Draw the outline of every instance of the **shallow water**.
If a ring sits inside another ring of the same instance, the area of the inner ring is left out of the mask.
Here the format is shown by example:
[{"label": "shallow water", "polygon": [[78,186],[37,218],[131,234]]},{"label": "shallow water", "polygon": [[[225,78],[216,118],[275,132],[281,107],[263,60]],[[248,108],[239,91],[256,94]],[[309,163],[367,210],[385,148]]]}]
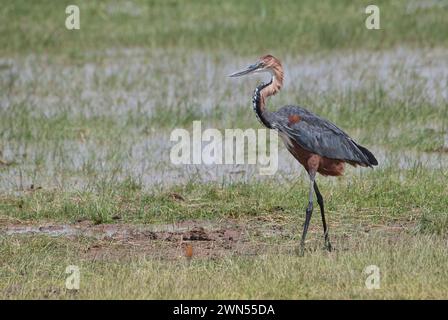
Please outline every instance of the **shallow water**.
[{"label": "shallow water", "polygon": [[[152,115],[157,107],[181,109],[197,105],[203,114],[211,112],[219,105],[230,113],[246,101],[250,108],[250,96],[256,81],[230,81],[226,75],[254,61],[254,57],[234,57],[227,53],[215,56],[197,52],[171,52],[141,49],[125,49],[87,53],[103,58],[80,65],[70,65],[54,62],[46,57],[30,56],[22,58],[0,58],[0,85],[6,94],[0,95],[0,110],[8,112],[22,103],[26,104],[31,116],[53,117],[65,113],[69,120],[80,115],[87,117],[110,117],[119,123],[125,122],[129,113],[138,110],[138,115]],[[258,179],[291,180],[303,175],[303,170],[280,143],[279,166],[275,176],[260,176],[257,165],[173,165],[168,157],[173,143],[169,142],[170,131],[152,126],[144,133],[131,126],[117,141],[98,142],[94,139],[84,139],[53,141],[43,139],[36,144],[11,140],[0,142],[1,159],[17,162],[15,165],[0,167],[0,192],[17,192],[33,185],[47,189],[80,190],[94,186],[100,181],[121,181],[130,177],[141,183],[147,188],[157,185],[163,186],[191,181],[201,182],[214,181],[225,183]],[[360,52],[285,57],[283,64],[286,70],[285,87],[279,101],[300,101],[299,92],[315,98],[366,89],[378,84],[387,89],[386,94],[399,99],[410,99],[416,105],[421,102],[437,105],[448,101],[448,49],[416,49],[399,48],[383,52]],[[406,169],[420,166],[435,169],[448,168],[448,153],[396,152],[375,146],[369,146],[377,157],[381,167],[390,166]],[[355,174],[364,169],[347,169],[348,175]],[[405,96],[409,92],[417,92],[412,96]]]},{"label": "shallow water", "polygon": [[[116,117],[136,108],[141,112],[151,114],[155,106],[172,107],[198,105],[203,112],[211,111],[218,105],[228,108],[234,108],[246,100],[249,105],[254,81],[237,81],[227,78],[228,74],[252,62],[256,57],[232,57],[229,53],[218,57],[197,52],[185,53],[135,49],[103,52],[101,61],[86,63],[80,66],[54,63],[46,57],[31,56],[17,59],[1,58],[0,63],[4,67],[0,73],[0,82],[5,89],[12,85],[13,94],[0,96],[0,108],[6,108],[25,99],[35,107],[34,111],[49,116],[68,110],[71,115],[82,114],[86,116],[109,115]],[[419,99],[435,104],[448,100],[448,49],[416,49],[398,48],[383,52],[359,52],[284,57],[283,62],[286,71],[285,80],[285,89],[282,95],[285,99],[295,98],[295,92],[306,92],[310,95],[333,91],[341,93],[369,88],[374,84],[381,84],[392,97],[401,98],[413,88],[418,88]]]}]

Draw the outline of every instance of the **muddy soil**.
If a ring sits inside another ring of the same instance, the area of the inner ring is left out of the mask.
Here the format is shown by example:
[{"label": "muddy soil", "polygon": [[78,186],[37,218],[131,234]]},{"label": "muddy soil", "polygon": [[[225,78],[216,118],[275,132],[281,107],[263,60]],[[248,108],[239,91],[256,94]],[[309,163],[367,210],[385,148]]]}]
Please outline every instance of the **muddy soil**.
[{"label": "muddy soil", "polygon": [[[190,220],[172,224],[141,225],[121,223],[96,225],[90,221],[80,221],[70,224],[43,223],[39,225],[26,223],[3,224],[0,228],[0,236],[41,236],[60,237],[72,240],[82,244],[83,256],[89,259],[124,259],[142,255],[161,259],[222,258],[228,256],[251,256],[272,253],[294,253],[297,248],[301,225],[291,226],[291,222],[267,221],[260,217],[245,221],[237,220],[203,221]],[[332,235],[332,242],[337,245],[339,250],[345,250],[344,245],[356,234],[362,233],[366,236],[379,232],[384,236],[392,239],[413,227],[406,224],[394,224],[365,227],[360,225],[348,234]],[[321,229],[320,225],[311,225],[307,239],[307,250],[318,250],[322,249]]]},{"label": "muddy soil", "polygon": [[47,223],[39,225],[19,224],[7,225],[0,228],[0,235],[13,236],[21,235],[63,237],[75,240],[87,239],[88,245],[85,250],[85,256],[95,259],[120,258],[137,254],[142,254],[165,259],[174,259],[182,257],[191,258],[216,258],[231,255],[254,255],[273,249],[292,250],[295,242],[290,231],[281,226],[269,225],[257,220],[249,222],[227,220],[214,222],[204,221],[185,221],[173,224],[147,225],[137,225],[120,223],[96,225],[89,221],[82,221],[71,224],[63,224]]}]

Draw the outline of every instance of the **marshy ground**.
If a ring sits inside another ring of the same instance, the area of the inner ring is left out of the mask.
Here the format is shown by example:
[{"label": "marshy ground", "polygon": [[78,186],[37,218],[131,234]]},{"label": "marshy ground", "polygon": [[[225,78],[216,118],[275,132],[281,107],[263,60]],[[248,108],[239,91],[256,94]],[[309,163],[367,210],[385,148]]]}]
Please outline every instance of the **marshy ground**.
[{"label": "marshy ground", "polygon": [[[0,298],[379,298],[448,298],[448,278],[448,3],[417,1],[378,2],[382,15],[382,31],[370,31],[364,28],[364,2],[303,1],[261,2],[257,11],[251,1],[201,2],[190,3],[129,1],[121,3],[81,1],[81,30],[70,33],[64,28],[65,5],[48,1],[1,3],[0,16],[8,22],[0,26],[0,178]],[[348,168],[345,178],[317,178],[324,196],[334,252],[324,252],[319,212],[313,215],[304,258],[294,254],[303,224],[308,185],[304,171],[280,144],[279,169],[274,176],[260,176],[255,165],[173,165],[170,160],[170,132],[175,128],[191,129],[193,120],[201,120],[204,128],[261,128],[251,108],[251,94],[260,77],[235,82],[225,76],[268,52],[282,59],[286,71],[285,88],[267,104],[271,110],[286,104],[299,104],[333,121],[376,155],[380,165],[374,169]],[[367,290],[363,270],[371,264],[381,268],[381,289]],[[66,266],[79,265],[82,285],[77,292],[65,288]],[[192,247],[191,258],[185,249]]]}]

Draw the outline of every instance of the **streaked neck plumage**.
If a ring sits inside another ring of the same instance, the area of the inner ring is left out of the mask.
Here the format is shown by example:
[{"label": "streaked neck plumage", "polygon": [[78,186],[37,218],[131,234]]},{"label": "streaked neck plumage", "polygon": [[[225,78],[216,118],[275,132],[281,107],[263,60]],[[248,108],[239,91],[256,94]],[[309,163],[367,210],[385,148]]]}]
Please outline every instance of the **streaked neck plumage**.
[{"label": "streaked neck plumage", "polygon": [[253,100],[253,107],[258,119],[262,122],[262,124],[268,128],[272,128],[266,116],[267,111],[265,107],[267,98],[271,96],[276,94],[282,88],[283,82],[283,70],[281,64],[275,64],[269,70],[272,76],[271,81],[266,84],[262,83],[261,85],[257,86],[254,92]]}]

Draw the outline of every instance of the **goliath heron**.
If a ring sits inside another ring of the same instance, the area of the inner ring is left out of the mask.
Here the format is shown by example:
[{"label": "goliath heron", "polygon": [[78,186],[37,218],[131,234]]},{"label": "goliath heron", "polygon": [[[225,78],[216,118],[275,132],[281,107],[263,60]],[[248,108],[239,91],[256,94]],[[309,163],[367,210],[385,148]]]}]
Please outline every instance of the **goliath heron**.
[{"label": "goliath heron", "polygon": [[313,209],[313,189],[316,195],[321,214],[324,233],[325,246],[328,251],[332,249],[329,237],[328,229],[325,218],[323,198],[316,182],[316,173],[326,176],[339,176],[343,174],[345,163],[355,166],[371,167],[378,164],[377,160],[369,150],[357,143],[342,130],[329,121],[301,107],[288,105],[281,108],[275,112],[271,112],[265,109],[266,99],[270,96],[275,95],[283,86],[283,69],[279,60],[271,55],[265,55],[244,70],[231,74],[230,77],[237,77],[254,73],[267,72],[272,76],[269,83],[263,83],[256,87],[252,100],[254,110],[258,118],[265,127],[277,130],[288,150],[308,172],[310,181],[308,206],[307,206],[304,226],[300,244],[300,252],[303,256],[306,237]]}]

